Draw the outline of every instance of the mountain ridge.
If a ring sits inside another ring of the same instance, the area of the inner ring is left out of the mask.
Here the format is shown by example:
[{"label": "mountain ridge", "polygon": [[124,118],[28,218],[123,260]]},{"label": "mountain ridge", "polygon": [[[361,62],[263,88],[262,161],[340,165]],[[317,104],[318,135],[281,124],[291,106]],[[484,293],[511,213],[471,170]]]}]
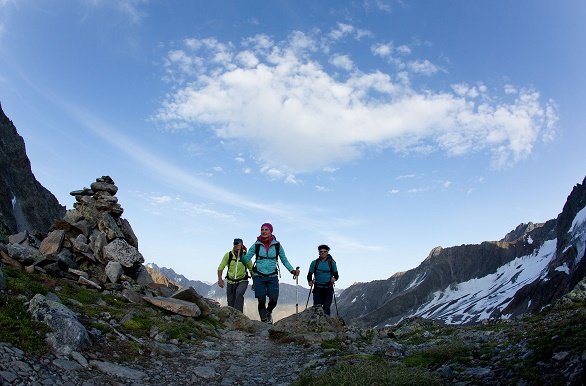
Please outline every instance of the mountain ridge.
[{"label": "mountain ridge", "polygon": [[[586,237],[584,216],[586,203],[586,179],[573,188],[557,218],[539,224],[529,223],[520,224],[499,241],[486,241],[478,244],[463,245],[445,248],[439,247],[433,248],[423,262],[416,268],[396,274],[385,280],[354,284],[341,294],[338,304],[341,312],[350,324],[369,327],[395,324],[407,317],[420,316],[452,323],[476,323],[493,318],[510,318],[526,313],[533,313],[570,291],[584,276],[584,241]],[[481,282],[489,288],[474,288],[471,284]],[[490,310],[481,310],[480,304],[486,305]],[[521,276],[525,281],[521,287],[518,281]],[[470,293],[461,292],[463,288],[470,288]],[[503,278],[510,278],[508,283],[502,282]],[[501,300],[497,304],[488,298]],[[479,294],[485,291],[486,300]],[[462,307],[468,307],[468,312],[463,312]],[[530,270],[533,276],[526,276]],[[459,298],[454,294],[459,290]],[[560,266],[568,267],[565,271]]]}]

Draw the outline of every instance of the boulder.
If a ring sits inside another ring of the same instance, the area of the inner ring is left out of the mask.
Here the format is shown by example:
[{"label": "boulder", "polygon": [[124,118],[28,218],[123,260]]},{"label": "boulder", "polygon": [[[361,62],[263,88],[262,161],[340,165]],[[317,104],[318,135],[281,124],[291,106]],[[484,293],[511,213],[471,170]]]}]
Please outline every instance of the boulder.
[{"label": "boulder", "polygon": [[50,232],[47,236],[41,243],[39,250],[42,254],[47,256],[50,255],[54,255],[58,253],[61,249],[65,234],[65,230],[55,230]]},{"label": "boulder", "polygon": [[182,316],[191,317],[198,317],[201,315],[201,311],[197,305],[193,303],[177,299],[161,297],[148,297],[146,296],[142,298],[147,302],[156,306],[160,308]]},{"label": "boulder", "polygon": [[185,288],[181,288],[171,296],[173,298],[187,301],[192,302],[198,305],[201,310],[203,315],[206,315],[210,313],[211,308],[202,296],[192,287]]},{"label": "boulder", "polygon": [[105,259],[108,261],[115,261],[119,262],[123,266],[128,268],[132,267],[136,264],[140,264],[144,263],[144,258],[137,248],[132,246],[122,239],[116,239],[106,245],[103,250]]},{"label": "boulder", "polygon": [[52,332],[47,335],[46,340],[49,346],[56,355],[63,356],[67,356],[73,351],[78,351],[92,342],[86,329],[77,319],[74,313],[62,304],[51,300],[41,294],[37,294],[31,300],[29,304],[29,311],[33,320],[45,323],[49,326]]}]

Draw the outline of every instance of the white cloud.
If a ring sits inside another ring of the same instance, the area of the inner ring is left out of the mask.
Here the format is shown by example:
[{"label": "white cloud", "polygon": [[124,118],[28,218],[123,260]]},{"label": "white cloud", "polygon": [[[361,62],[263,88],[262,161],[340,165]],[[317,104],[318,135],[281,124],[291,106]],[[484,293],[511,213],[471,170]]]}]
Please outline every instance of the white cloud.
[{"label": "white cloud", "polygon": [[159,204],[166,204],[172,202],[174,199],[171,197],[167,195],[157,195],[153,196],[149,196],[148,198],[151,203],[154,204],[158,205]]},{"label": "white cloud", "polygon": [[395,179],[399,180],[404,179],[410,179],[419,178],[419,176],[415,174],[410,174],[406,175],[401,175],[396,177]]},{"label": "white cloud", "polygon": [[370,31],[362,29],[357,28],[352,25],[338,22],[336,27],[330,32],[328,36],[334,41],[341,40],[346,37],[350,36],[358,40],[373,35]]},{"label": "white cloud", "polygon": [[385,58],[390,57],[393,51],[393,47],[392,43],[378,43],[372,46],[371,45],[371,50],[374,55]]},{"label": "white cloud", "polygon": [[139,193],[138,195],[148,202],[152,207],[151,213],[158,215],[161,215],[165,212],[175,211],[191,217],[210,217],[216,219],[227,220],[231,220],[235,217],[231,214],[225,213],[210,209],[208,204],[198,203],[198,204],[184,200],[180,196],[172,197],[168,195],[148,194]]},{"label": "white cloud", "polygon": [[315,185],[315,190],[319,192],[328,192],[331,190],[323,186],[317,185]]},{"label": "white cloud", "polygon": [[429,61],[427,60],[420,61],[414,61],[408,62],[407,66],[412,72],[430,76],[438,72],[439,68]]},{"label": "white cloud", "polygon": [[339,68],[349,71],[354,67],[354,63],[353,62],[348,55],[335,55],[330,58],[330,63]]},{"label": "white cloud", "polygon": [[[442,151],[454,157],[472,152],[487,152],[492,155],[492,165],[496,168],[507,167],[530,154],[537,138],[545,138],[555,130],[556,110],[553,102],[541,103],[538,90],[508,87],[500,93],[490,96],[486,86],[480,82],[475,87],[462,83],[454,85],[452,92],[414,89],[409,79],[415,71],[429,75],[435,74],[439,69],[424,59],[410,61],[410,68],[395,72],[355,70],[342,80],[325,71],[320,61],[322,39],[296,31],[285,40],[276,42],[265,35],[258,35],[244,40],[241,46],[212,39],[187,39],[184,49],[168,52],[166,69],[175,83],[155,117],[175,131],[184,128],[213,130],[214,135],[221,141],[239,141],[245,143],[264,167],[263,174],[294,183],[296,173],[316,170],[353,160],[370,148],[387,149],[402,153]],[[340,23],[328,37],[338,40],[359,35],[352,25]],[[371,47],[374,56],[393,56],[392,43]],[[352,63],[351,56],[338,57],[340,65]],[[318,152],[308,151],[307,144],[322,149]],[[201,68],[193,63],[205,63]]]}]

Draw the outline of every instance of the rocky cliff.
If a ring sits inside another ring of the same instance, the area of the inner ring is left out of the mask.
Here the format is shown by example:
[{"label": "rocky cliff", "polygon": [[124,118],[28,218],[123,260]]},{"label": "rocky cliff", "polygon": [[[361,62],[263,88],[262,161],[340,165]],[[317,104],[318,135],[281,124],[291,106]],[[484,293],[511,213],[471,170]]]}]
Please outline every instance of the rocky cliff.
[{"label": "rocky cliff", "polygon": [[24,140],[18,133],[12,121],[5,115],[0,104],[0,241],[5,241],[8,235],[23,231],[46,233],[54,220],[62,217],[65,213],[65,207],[60,205],[56,197],[38,182],[32,172],[30,162],[26,154]]}]

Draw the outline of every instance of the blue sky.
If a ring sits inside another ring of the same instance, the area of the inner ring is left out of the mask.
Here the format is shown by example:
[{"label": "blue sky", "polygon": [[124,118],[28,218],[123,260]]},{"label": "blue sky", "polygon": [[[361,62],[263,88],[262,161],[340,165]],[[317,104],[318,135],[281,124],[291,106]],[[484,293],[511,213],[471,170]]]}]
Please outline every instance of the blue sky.
[{"label": "blue sky", "polygon": [[[68,193],[89,185],[98,177],[109,174],[120,188],[117,196],[139,240],[139,248],[147,261],[171,268],[192,279],[215,281],[217,265],[235,236],[252,245],[263,221],[270,221],[292,264],[306,273],[320,243],[328,243],[340,269],[340,287],[387,277],[418,266],[432,249],[499,239],[522,222],[542,222],[557,216],[573,186],[585,176],[586,24],[585,1],[319,1],[84,1],[0,0],[0,103],[25,140],[35,177],[70,210],[75,200]],[[289,274],[281,280],[293,284]]]}]

